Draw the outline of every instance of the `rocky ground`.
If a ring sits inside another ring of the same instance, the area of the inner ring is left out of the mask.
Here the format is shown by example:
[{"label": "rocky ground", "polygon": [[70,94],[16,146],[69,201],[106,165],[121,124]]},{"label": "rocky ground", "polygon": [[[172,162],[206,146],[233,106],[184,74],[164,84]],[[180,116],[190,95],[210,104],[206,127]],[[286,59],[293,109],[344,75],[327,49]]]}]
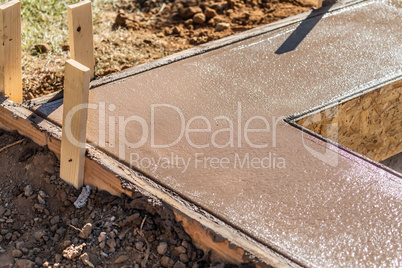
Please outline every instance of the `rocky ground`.
[{"label": "rocky ground", "polygon": [[176,268],[187,267],[238,267],[222,263],[211,263],[207,254],[193,246],[190,238],[163,207],[155,206],[145,196],[138,195],[133,199],[126,196],[121,198],[93,189],[85,206],[79,209],[75,207],[74,203],[81,192],[63,182],[58,176],[59,164],[57,157],[46,148],[40,147],[31,141],[16,134],[0,130],[0,267],[172,267]]}]

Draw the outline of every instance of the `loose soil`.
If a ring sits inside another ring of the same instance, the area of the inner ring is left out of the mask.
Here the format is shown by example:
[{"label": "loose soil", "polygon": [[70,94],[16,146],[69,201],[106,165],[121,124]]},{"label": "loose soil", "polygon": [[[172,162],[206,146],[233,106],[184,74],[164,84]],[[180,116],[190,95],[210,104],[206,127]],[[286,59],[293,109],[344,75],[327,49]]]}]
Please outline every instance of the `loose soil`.
[{"label": "loose soil", "polygon": [[[220,263],[211,263],[207,254],[193,246],[190,238],[174,220],[168,209],[154,203],[138,193],[134,198],[113,196],[104,191],[93,189],[85,207],[78,209],[73,204],[81,192],[68,185],[58,177],[59,162],[56,156],[46,148],[41,147],[16,133],[11,133],[0,130],[0,267],[85,267],[155,267],[238,267]],[[20,144],[12,145],[19,140]]]},{"label": "loose soil", "polygon": [[[177,0],[170,1],[161,0],[120,0],[112,5],[107,5],[98,13],[94,14],[95,74],[99,77],[159,58],[214,40],[246,30],[306,11],[313,6],[314,1],[310,0]],[[63,74],[65,61],[69,58],[69,44],[64,42],[45,53],[38,53],[30,54],[31,49],[24,53],[23,81],[24,97],[27,100],[54,92],[63,89]],[[46,44],[46,39],[41,41]],[[67,40],[67,36],[63,38]]]},{"label": "loose soil", "polygon": [[[106,192],[93,189],[85,207],[78,209],[73,204],[81,192],[68,185],[58,177],[59,165],[57,157],[50,151],[15,133],[0,131],[0,267],[176,267],[238,267],[222,263],[211,263],[209,255],[193,245],[190,238],[173,218],[168,210],[139,194],[134,198],[112,196]],[[121,0],[114,4],[105,6],[102,12],[94,15],[95,68],[96,76],[99,77],[178,52],[206,42],[227,36],[308,10],[314,4],[308,0],[201,0],[141,0],[135,1]],[[31,48],[23,52],[23,77],[24,99],[28,100],[63,89],[63,73],[65,61],[69,58],[69,45],[63,42],[46,53],[31,53]],[[240,267],[250,267],[245,263]]]}]

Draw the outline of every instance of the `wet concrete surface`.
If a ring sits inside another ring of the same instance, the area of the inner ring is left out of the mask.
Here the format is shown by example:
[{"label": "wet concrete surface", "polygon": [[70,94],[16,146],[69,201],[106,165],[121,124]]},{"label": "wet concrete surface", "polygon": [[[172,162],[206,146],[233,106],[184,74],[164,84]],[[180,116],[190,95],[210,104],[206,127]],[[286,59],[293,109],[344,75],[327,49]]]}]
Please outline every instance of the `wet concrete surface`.
[{"label": "wet concrete surface", "polygon": [[[368,1],[324,15],[319,21],[303,21],[304,27],[313,26],[294,49],[285,53],[276,53],[300,24],[291,25],[259,36],[96,88],[90,91],[90,102],[96,105],[96,109],[89,109],[88,139],[101,149],[137,169],[228,223],[300,264],[313,267],[386,267],[402,265],[402,179],[360,158],[339,150],[283,122],[284,117],[305,111],[339,98],[387,81],[402,74],[402,3],[397,1]],[[49,115],[49,119],[61,123],[62,110],[62,105]]]}]

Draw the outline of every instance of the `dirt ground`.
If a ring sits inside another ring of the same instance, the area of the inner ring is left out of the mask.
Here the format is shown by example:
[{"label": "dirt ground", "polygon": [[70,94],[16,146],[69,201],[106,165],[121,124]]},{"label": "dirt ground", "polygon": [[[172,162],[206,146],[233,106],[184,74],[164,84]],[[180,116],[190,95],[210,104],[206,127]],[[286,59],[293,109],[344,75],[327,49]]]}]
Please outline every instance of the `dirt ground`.
[{"label": "dirt ground", "polygon": [[[78,209],[73,204],[81,192],[58,179],[59,163],[57,157],[48,150],[17,134],[0,130],[0,267],[175,267],[238,267],[228,264],[211,262],[208,254],[196,248],[189,237],[166,209],[155,204],[140,194],[134,199],[126,197],[119,198],[93,188],[85,207]],[[308,10],[313,4],[307,0],[172,0],[140,0],[136,1],[120,0],[113,6],[105,6],[103,13],[94,17],[94,33],[96,68],[96,76],[102,76],[175,53],[209,41],[217,39]],[[23,77],[24,99],[30,99],[63,89],[63,74],[65,61],[69,58],[68,44],[61,43],[59,48],[53,48],[53,52],[23,55]],[[252,267],[246,263],[239,267]]]},{"label": "dirt ground", "polygon": [[85,207],[78,209],[73,204],[81,192],[59,179],[59,162],[55,155],[46,148],[40,147],[31,141],[18,135],[0,130],[0,267],[176,267],[238,267],[220,263],[211,263],[207,254],[193,246],[190,238],[172,218],[168,210],[154,204],[140,194],[134,198],[112,196],[106,192],[93,189]]},{"label": "dirt ground", "polygon": [[[94,14],[95,74],[99,77],[178,52],[206,42],[224,37],[303,12],[312,7],[314,1],[309,0],[171,0],[120,0],[112,6],[105,6],[100,13]],[[24,54],[23,80],[24,98],[27,100],[63,89],[63,74],[65,61],[69,58],[69,43],[61,43],[48,53]],[[45,44],[47,40],[42,40]]]}]

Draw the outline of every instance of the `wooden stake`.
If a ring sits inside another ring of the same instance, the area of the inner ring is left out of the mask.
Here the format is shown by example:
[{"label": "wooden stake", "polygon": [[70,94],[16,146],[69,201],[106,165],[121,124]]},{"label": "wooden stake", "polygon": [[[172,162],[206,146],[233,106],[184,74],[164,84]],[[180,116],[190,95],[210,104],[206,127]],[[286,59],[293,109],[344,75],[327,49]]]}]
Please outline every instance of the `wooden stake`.
[{"label": "wooden stake", "polygon": [[95,63],[94,58],[93,30],[92,13],[92,7],[90,1],[85,1],[80,3],[68,6],[68,22],[69,34],[70,52],[71,58],[88,67],[91,71],[91,80],[94,76],[94,67]]},{"label": "wooden stake", "polygon": [[0,93],[11,100],[16,103],[20,103],[23,101],[22,86],[21,44],[21,1],[15,0],[0,6],[0,34],[1,38],[0,49]]},{"label": "wooden stake", "polygon": [[84,170],[86,135],[87,113],[87,109],[90,78],[90,69],[74,60],[71,59],[66,62],[64,84],[64,94],[63,113],[62,134],[60,168],[60,177],[67,182],[78,188],[83,185],[84,175]]}]

